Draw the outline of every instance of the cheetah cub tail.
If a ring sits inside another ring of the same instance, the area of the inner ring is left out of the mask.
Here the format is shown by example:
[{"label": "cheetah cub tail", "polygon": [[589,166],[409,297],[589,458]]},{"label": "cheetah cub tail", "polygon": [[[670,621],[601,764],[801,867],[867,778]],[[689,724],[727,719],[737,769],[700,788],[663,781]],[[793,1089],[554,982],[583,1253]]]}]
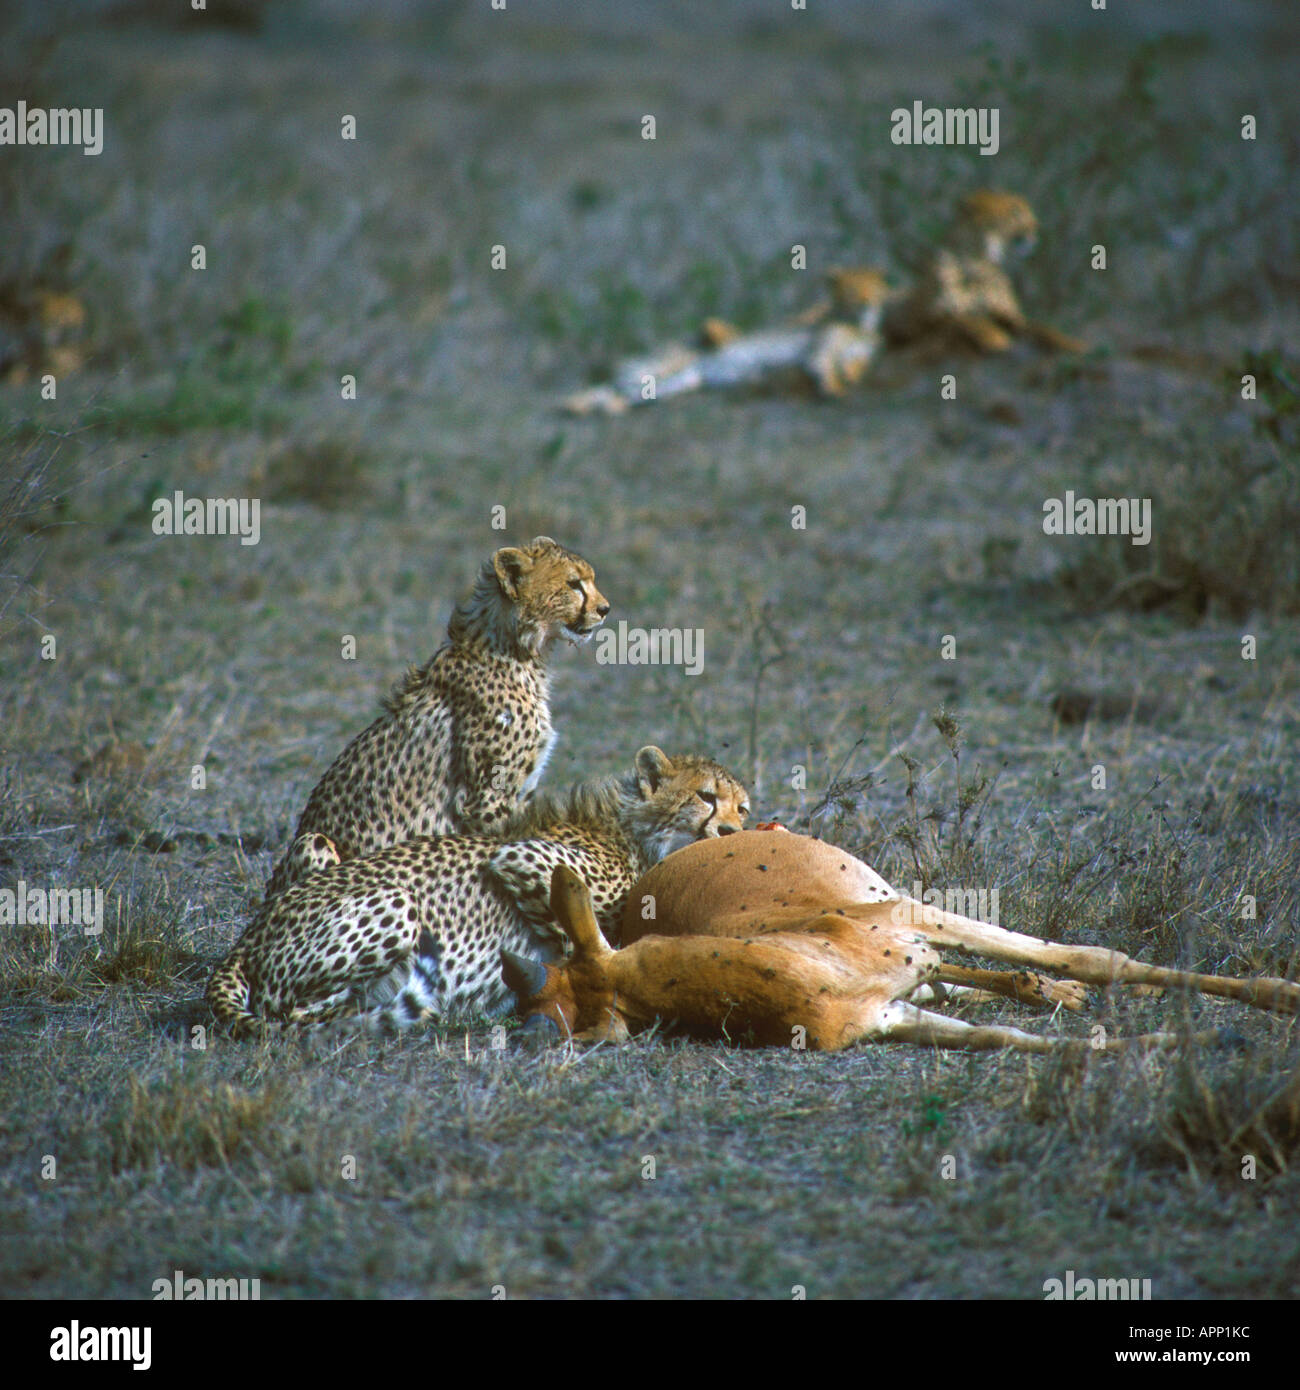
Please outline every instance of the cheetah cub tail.
[{"label": "cheetah cub tail", "polygon": [[404,982],[389,1001],[378,1004],[359,1017],[358,1021],[365,1030],[389,1036],[403,1032],[422,1023],[440,1018],[446,1011],[447,1002],[441,973],[442,947],[438,938],[426,928],[421,931],[418,942],[407,963],[409,971]]},{"label": "cheetah cub tail", "polygon": [[394,1037],[422,1023],[442,1017],[448,1009],[445,988],[441,981],[442,946],[427,929],[422,932],[416,950],[385,977],[360,990],[350,987],[279,1018],[259,1017],[249,1011],[249,987],[237,949],[214,973],[204,996],[218,1023],[237,1040],[293,1037],[308,1045],[360,1034]]},{"label": "cheetah cub tail", "polygon": [[235,949],[214,972],[205,991],[205,999],[218,1024],[228,1029],[235,1038],[255,1037],[261,1030],[261,1021],[249,1011],[249,985],[244,973],[242,955]]}]

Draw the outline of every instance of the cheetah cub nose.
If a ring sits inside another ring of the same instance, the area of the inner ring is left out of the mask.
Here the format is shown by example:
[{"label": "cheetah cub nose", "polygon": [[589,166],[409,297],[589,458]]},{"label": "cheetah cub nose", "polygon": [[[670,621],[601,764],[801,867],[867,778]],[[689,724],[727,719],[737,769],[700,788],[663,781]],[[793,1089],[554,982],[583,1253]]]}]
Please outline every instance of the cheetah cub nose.
[{"label": "cheetah cub nose", "polygon": [[596,613],[602,618],[606,616],[610,610],[610,606],[606,601],[596,606]]}]

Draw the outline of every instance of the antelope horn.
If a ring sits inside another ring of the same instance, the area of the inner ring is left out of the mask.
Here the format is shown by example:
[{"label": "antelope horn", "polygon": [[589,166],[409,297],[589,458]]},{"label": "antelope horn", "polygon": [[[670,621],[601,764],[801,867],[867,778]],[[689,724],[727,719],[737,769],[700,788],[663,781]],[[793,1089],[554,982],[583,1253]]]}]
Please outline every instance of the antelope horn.
[{"label": "antelope horn", "polygon": [[541,993],[546,983],[546,970],[543,964],[537,960],[502,949],[501,956],[504,982],[520,1000],[529,999]]}]

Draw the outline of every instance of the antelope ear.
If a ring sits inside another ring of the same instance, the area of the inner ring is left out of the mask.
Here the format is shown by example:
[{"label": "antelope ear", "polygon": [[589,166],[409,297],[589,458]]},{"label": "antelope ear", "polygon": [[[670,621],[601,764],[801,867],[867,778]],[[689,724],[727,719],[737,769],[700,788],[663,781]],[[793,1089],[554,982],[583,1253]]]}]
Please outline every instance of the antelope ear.
[{"label": "antelope ear", "polygon": [[636,753],[635,764],[639,784],[643,797],[647,798],[656,791],[660,783],[674,769],[671,760],[657,746],[645,746]]},{"label": "antelope ear", "polygon": [[495,552],[492,557],[492,563],[499,584],[504,594],[511,599],[517,598],[520,581],[530,566],[530,561],[523,551],[513,547],[505,547]]},{"label": "antelope ear", "polygon": [[547,970],[539,961],[502,949],[501,953],[503,980],[519,1001],[523,1002],[539,995],[545,987],[547,979]]},{"label": "antelope ear", "polygon": [[574,958],[598,959],[611,956],[613,952],[602,935],[595,916],[591,893],[581,877],[563,863],[556,865],[552,874],[550,900],[551,913],[574,945]]}]

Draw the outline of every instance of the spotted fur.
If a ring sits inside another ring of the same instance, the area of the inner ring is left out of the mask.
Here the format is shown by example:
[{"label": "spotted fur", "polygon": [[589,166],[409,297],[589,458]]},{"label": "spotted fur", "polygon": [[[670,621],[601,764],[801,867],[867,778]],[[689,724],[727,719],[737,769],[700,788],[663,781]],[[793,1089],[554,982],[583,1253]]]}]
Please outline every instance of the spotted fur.
[{"label": "spotted fur", "polygon": [[[482,567],[472,594],[452,613],[445,643],[424,667],[410,669],[384,703],[384,713],[347,746],[314,789],[297,826],[293,843],[273,872],[266,893],[268,901],[319,867],[318,854],[344,862],[380,851],[414,836],[465,833],[490,836],[500,834],[521,798],[537,786],[554,741],[549,711],[548,656],[556,641],[586,642],[610,610],[586,561],[547,537],[538,537],[525,547],[499,549]],[[323,838],[332,850],[319,849]]]},{"label": "spotted fur", "polygon": [[267,1021],[307,1026],[359,1014],[364,1023],[387,1030],[467,1012],[494,1015],[508,1010],[512,997],[501,974],[501,949],[536,960],[559,958],[566,942],[549,909],[550,880],[556,864],[568,864],[591,885],[602,927],[616,940],[626,893],[646,869],[683,844],[740,830],[749,809],[745,789],[715,762],[688,756],[670,759],[655,747],[640,749],[631,775],[539,797],[511,820],[508,841],[473,835],[411,838],[372,855],[326,866],[328,847],[317,844],[321,867],[265,905],[209,982],[206,998],[218,1021],[245,1035]]},{"label": "spotted fur", "polygon": [[1046,348],[1079,352],[1084,344],[1046,325],[1032,322],[1023,313],[1012,281],[1004,266],[1011,255],[1022,256],[1032,251],[1038,239],[1038,222],[1028,202],[1017,195],[981,189],[961,199],[948,232],[909,290],[887,308],[883,324],[886,338],[893,346],[920,343],[940,349],[962,348],[995,353],[1009,349],[1016,337],[1026,337]]}]

